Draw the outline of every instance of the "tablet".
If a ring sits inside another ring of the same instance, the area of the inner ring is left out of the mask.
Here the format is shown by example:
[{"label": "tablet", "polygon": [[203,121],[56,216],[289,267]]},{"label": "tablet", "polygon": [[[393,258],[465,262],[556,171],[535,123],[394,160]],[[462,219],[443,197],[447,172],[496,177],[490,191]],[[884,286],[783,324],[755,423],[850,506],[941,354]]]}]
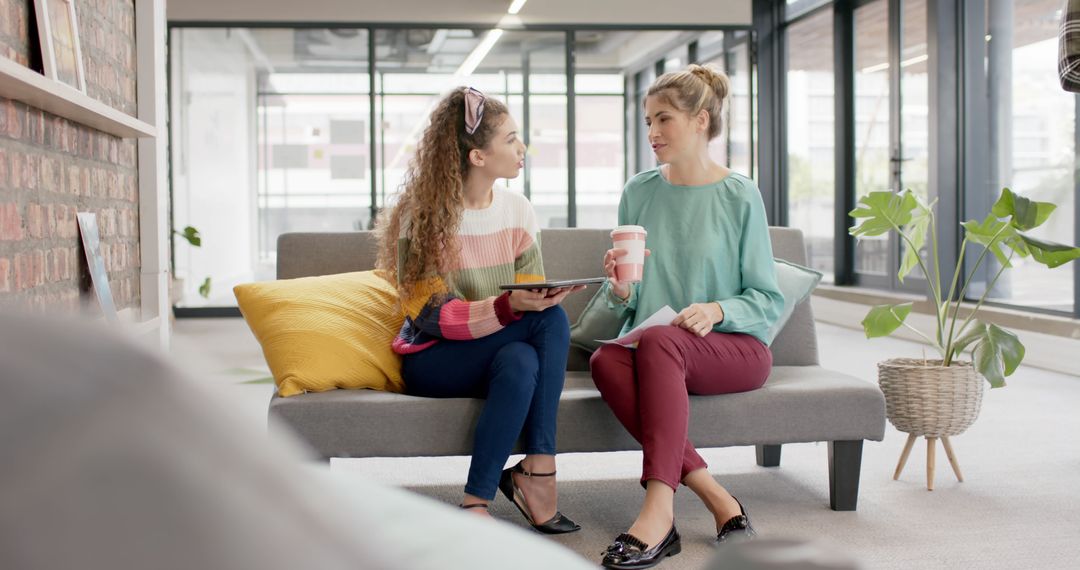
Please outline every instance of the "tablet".
[{"label": "tablet", "polygon": [[500,289],[507,290],[520,290],[547,289],[569,287],[577,285],[582,285],[599,284],[606,281],[607,277],[597,277],[593,278],[589,278],[547,281],[543,282],[521,283],[500,285]]}]

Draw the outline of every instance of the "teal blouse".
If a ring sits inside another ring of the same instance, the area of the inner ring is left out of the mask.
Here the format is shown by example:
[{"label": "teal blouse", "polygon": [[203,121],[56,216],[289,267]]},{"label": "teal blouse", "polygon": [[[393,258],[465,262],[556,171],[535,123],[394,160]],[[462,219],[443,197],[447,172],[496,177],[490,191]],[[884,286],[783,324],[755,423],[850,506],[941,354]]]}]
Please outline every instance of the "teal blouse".
[{"label": "teal blouse", "polygon": [[699,186],[682,186],[669,183],[657,168],[636,175],[626,185],[619,204],[618,224],[642,225],[647,231],[646,247],[652,251],[645,261],[643,280],[631,287],[631,295],[624,303],[613,295],[607,285],[609,307],[626,319],[623,334],[667,304],[677,312],[692,304],[719,301],[724,313],[724,320],[712,328],[718,332],[749,334],[766,343],[766,332],[783,311],[783,298],[777,282],[770,238],[761,195],[753,181],[734,172],[718,182]]}]

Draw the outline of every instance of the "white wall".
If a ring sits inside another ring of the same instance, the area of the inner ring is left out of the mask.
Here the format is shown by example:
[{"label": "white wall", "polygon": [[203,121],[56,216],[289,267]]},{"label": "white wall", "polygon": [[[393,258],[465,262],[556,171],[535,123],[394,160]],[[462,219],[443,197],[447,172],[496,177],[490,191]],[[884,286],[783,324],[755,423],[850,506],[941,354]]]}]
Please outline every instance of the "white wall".
[{"label": "white wall", "polygon": [[[174,21],[303,22],[353,22],[366,23],[389,22],[414,23],[495,24],[504,16],[511,0],[401,0],[394,2],[374,1],[314,0],[175,0],[168,3],[168,20]],[[751,0],[620,0],[530,0],[518,15],[525,24],[749,25],[752,17]]]}]

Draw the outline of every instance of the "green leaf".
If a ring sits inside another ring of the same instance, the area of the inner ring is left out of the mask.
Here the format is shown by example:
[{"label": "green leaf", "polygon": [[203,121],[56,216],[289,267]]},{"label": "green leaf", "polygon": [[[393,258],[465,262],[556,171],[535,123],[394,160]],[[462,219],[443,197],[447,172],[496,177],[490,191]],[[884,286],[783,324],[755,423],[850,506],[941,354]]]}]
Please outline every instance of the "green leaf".
[{"label": "green leaf", "polygon": [[954,355],[959,355],[970,345],[975,342],[980,341],[986,336],[986,325],[975,319],[968,328],[962,331],[961,335],[954,340],[953,345],[953,351]]},{"label": "green leaf", "polygon": [[916,206],[916,200],[908,189],[900,193],[884,192],[872,192],[859,200],[859,207],[848,213],[851,217],[862,218],[862,222],[848,231],[851,235],[859,237],[871,237],[884,234],[891,230],[898,230],[911,221],[912,213]]},{"label": "green leaf", "polygon": [[913,303],[909,302],[904,304],[894,305],[879,305],[872,308],[862,322],[863,327],[867,338],[871,338],[887,336],[901,326],[912,309]]},{"label": "green leaf", "polygon": [[1014,198],[1015,194],[1008,188],[1003,188],[1001,193],[998,199],[992,207],[991,212],[996,218],[1003,218],[1011,216],[1014,211]]},{"label": "green leaf", "polygon": [[1016,230],[1007,223],[996,219],[993,214],[989,214],[981,223],[973,220],[966,221],[962,224],[966,231],[966,238],[989,249],[1003,266],[1012,267],[1001,247],[1001,242],[1015,235]]},{"label": "green leaf", "polygon": [[919,197],[912,193],[910,195],[916,206],[911,215],[911,220],[903,227],[903,232],[912,243],[904,245],[904,253],[901,265],[898,272],[898,277],[901,283],[908,274],[920,263],[920,252],[925,244],[929,225],[931,220],[931,209]]},{"label": "green leaf", "polygon": [[1002,367],[1000,360],[993,352],[991,348],[987,348],[985,341],[976,346],[973,352],[974,360],[973,364],[978,372],[990,383],[992,388],[1003,387],[1005,383]]},{"label": "green leaf", "polygon": [[1004,188],[999,198],[992,208],[992,214],[999,218],[1010,218],[1009,224],[1020,230],[1030,230],[1043,224],[1057,206],[1051,203],[1034,201],[1014,193],[1008,188]]},{"label": "green leaf", "polygon": [[203,283],[199,287],[198,291],[200,295],[204,298],[208,298],[211,288],[211,277],[206,277]]},{"label": "green leaf", "polygon": [[1014,251],[1018,256],[1025,258],[1030,256],[1032,252],[1026,243],[1022,238],[1020,232],[1015,232],[1010,229],[1009,231],[1010,235],[1001,242]]},{"label": "green leaf", "polygon": [[1005,386],[1005,377],[1011,375],[1017,368],[1025,356],[1025,348],[1016,335],[990,323],[986,328],[986,334],[982,341],[975,347],[973,352],[975,369],[986,378],[993,388]]},{"label": "green leaf", "polygon": [[201,247],[201,237],[198,230],[191,226],[186,226],[182,232],[174,232],[190,243],[193,247]]},{"label": "green leaf", "polygon": [[1005,376],[1010,376],[1015,372],[1025,355],[1025,348],[1017,336],[1013,333],[993,324],[988,324],[986,340],[993,342],[998,347],[1004,363],[1004,372]]},{"label": "green leaf", "polygon": [[1022,241],[1027,247],[1036,261],[1045,265],[1050,268],[1054,268],[1074,260],[1080,257],[1080,248],[1072,246],[1041,240],[1019,233],[1018,235]]}]

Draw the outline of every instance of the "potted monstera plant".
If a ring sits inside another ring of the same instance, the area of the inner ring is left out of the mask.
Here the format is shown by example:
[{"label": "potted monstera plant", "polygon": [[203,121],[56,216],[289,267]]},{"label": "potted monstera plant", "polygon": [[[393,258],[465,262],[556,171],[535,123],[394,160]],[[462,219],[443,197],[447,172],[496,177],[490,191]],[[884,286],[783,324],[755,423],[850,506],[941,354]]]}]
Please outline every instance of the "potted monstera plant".
[{"label": "potted monstera plant", "polygon": [[[927,204],[909,189],[901,192],[873,192],[863,197],[849,214],[859,222],[849,232],[860,239],[896,232],[905,246],[897,277],[902,281],[918,266],[925,277],[930,301],[935,305],[935,331],[928,335],[905,322],[912,309],[912,303],[874,306],[861,323],[868,338],[887,336],[903,326],[914,331],[936,350],[938,357],[931,360],[895,358],[879,363],[879,384],[885,395],[887,419],[899,430],[909,434],[893,477],[898,480],[917,436],[927,437],[927,489],[933,490],[935,441],[940,439],[958,480],[964,481],[949,438],[965,431],[979,415],[985,379],[992,388],[1002,387],[1023,360],[1026,349],[1014,333],[975,317],[1000,276],[1016,258],[1029,258],[1052,269],[1080,257],[1080,248],[1033,238],[1027,232],[1045,223],[1057,206],[1051,203],[1032,201],[1005,188],[984,220],[963,222],[964,237],[952,276],[941,274],[933,204]],[[991,254],[1000,265],[971,310],[961,317],[961,305],[974,277]],[[974,265],[964,277],[962,263],[970,243],[983,246]],[[964,353],[970,353],[972,360],[964,360]],[[926,247],[927,260],[919,253]]]}]

